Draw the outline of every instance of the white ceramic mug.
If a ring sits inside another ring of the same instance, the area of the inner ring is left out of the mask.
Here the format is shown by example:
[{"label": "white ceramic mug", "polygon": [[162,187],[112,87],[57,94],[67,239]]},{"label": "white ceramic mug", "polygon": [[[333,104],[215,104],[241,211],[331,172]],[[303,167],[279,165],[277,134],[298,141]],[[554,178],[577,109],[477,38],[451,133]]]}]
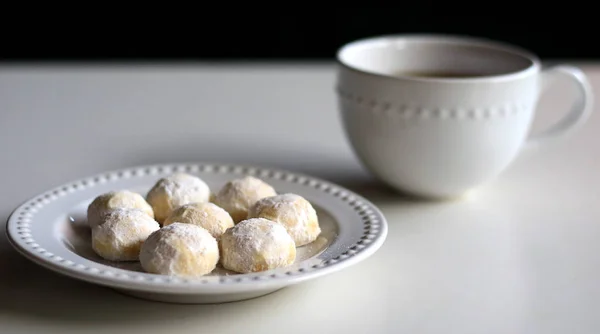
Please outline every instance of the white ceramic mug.
[{"label": "white ceramic mug", "polygon": [[[540,61],[534,54],[516,47],[484,39],[456,36],[414,35],[378,37],[360,40],[344,45],[337,53],[338,66],[337,89],[340,110],[347,137],[360,160],[375,176],[391,186],[403,192],[427,198],[445,198],[458,196],[494,178],[512,162],[526,143],[533,143],[568,132],[584,122],[592,110],[592,93],[586,77],[579,69],[569,66],[559,66],[542,70]],[[578,94],[570,110],[561,120],[535,137],[528,137],[539,96],[546,83],[557,77],[568,79],[577,89]]]}]

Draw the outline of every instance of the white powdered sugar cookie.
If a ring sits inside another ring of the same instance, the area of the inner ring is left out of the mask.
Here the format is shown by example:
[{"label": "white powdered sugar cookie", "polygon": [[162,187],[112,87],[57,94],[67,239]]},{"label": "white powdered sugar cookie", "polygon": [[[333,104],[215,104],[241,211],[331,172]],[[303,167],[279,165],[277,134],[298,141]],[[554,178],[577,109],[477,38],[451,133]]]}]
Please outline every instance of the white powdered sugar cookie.
[{"label": "white powdered sugar cookie", "polygon": [[156,220],[161,223],[170,215],[173,210],[185,204],[200,202],[208,202],[210,194],[210,190],[207,184],[201,178],[185,173],[176,173],[169,176],[159,179],[147,194],[146,198],[148,202],[153,208]]},{"label": "white powdered sugar cookie", "polygon": [[311,203],[300,195],[288,193],[265,198],[258,201],[249,209],[248,218],[265,218],[282,224],[295,242],[297,247],[305,245],[314,241],[318,237],[321,232],[316,212]]},{"label": "white powdered sugar cookie", "polygon": [[152,208],[146,201],[142,195],[128,190],[120,190],[118,191],[113,191],[102,194],[96,197],[89,205],[87,211],[87,219],[88,225],[92,228],[103,223],[102,218],[105,214],[117,208],[130,208],[139,209],[145,212],[149,217],[154,218],[154,213]]},{"label": "white powdered sugar cookie", "polygon": [[263,271],[287,266],[293,263],[296,257],[296,249],[294,241],[281,224],[262,218],[254,218],[241,221],[233,227],[229,229],[222,235],[220,240],[221,256],[221,263],[225,269],[241,273],[247,273]]},{"label": "white powdered sugar cookie", "polygon": [[245,176],[245,177],[229,181],[214,196],[213,202],[227,211],[231,216],[235,223],[237,223],[247,218],[249,207],[262,198],[276,195],[274,188],[265,182],[253,176]]},{"label": "white powdered sugar cookie", "polygon": [[149,235],[160,228],[159,224],[145,212],[138,209],[122,208],[118,208],[111,211],[103,216],[103,224],[95,226],[92,230],[92,248],[96,254],[107,260],[114,261],[137,261],[141,246]]},{"label": "white powdered sugar cookie", "polygon": [[206,229],[213,237],[218,238],[225,232],[227,228],[233,227],[234,223],[229,213],[220,207],[212,203],[207,202],[203,203],[193,203],[184,205],[174,210],[168,218],[163,222],[163,226],[167,226],[175,222],[193,224]]},{"label": "white powdered sugar cookie", "polygon": [[190,224],[174,222],[151,234],[142,246],[140,253],[140,262],[144,270],[149,273],[159,274],[187,278],[197,278],[205,275],[214,270],[219,260],[219,250],[217,241],[207,230],[194,224]]}]

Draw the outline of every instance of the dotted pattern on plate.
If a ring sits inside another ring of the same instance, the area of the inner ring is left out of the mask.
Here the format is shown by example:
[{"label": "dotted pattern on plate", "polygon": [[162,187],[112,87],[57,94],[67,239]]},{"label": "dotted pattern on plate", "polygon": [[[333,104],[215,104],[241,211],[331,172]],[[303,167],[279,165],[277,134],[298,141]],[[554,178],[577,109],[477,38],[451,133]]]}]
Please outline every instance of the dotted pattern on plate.
[{"label": "dotted pattern on plate", "polygon": [[[174,277],[147,277],[139,275],[133,272],[129,274],[90,267],[64,259],[42,248],[32,237],[29,224],[39,209],[66,194],[125,178],[166,175],[176,172],[199,173],[229,173],[241,175],[252,175],[266,179],[277,179],[310,187],[328,193],[344,202],[355,210],[362,220],[364,227],[362,237],[340,255],[308,268],[301,268],[291,271],[287,271],[284,275],[291,276],[333,265],[346,260],[359,253],[381,233],[380,218],[369,206],[345,191],[333,185],[307,177],[281,171],[250,167],[223,165],[214,165],[184,164],[128,169],[104,174],[75,182],[47,192],[29,201],[19,210],[15,212],[18,236],[29,248],[43,256],[63,266],[72,267],[79,270],[110,277],[158,283],[189,283],[191,280]],[[199,280],[203,284],[215,283],[220,284],[250,280],[265,280],[281,276],[281,274],[272,274],[252,277],[236,276],[221,276],[217,282],[206,279]]]}]

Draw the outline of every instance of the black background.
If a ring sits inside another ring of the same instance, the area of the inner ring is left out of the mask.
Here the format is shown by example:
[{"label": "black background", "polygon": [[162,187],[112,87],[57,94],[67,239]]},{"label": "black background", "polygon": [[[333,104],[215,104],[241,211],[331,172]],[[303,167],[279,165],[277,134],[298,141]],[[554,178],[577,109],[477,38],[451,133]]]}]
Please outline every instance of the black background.
[{"label": "black background", "polygon": [[[147,17],[142,14],[109,18],[92,10],[72,15],[79,18],[75,21],[62,19],[45,20],[31,19],[18,23],[5,21],[1,28],[0,62],[44,61],[246,61],[250,60],[291,61],[332,60],[341,44],[360,38],[384,34],[427,33],[459,34],[490,38],[526,47],[543,58],[597,59],[600,55],[599,20],[585,13],[595,14],[594,10],[584,3],[562,2],[555,5],[558,9],[550,13],[541,9],[551,3],[533,3],[479,2],[460,9],[452,5],[442,8],[431,3],[421,2],[392,7],[384,6],[364,8],[325,6],[311,6],[290,2],[286,7],[245,10],[208,10],[199,3],[202,9],[181,8],[178,15],[172,14],[161,16]],[[577,13],[569,13],[568,8],[575,8]]]}]

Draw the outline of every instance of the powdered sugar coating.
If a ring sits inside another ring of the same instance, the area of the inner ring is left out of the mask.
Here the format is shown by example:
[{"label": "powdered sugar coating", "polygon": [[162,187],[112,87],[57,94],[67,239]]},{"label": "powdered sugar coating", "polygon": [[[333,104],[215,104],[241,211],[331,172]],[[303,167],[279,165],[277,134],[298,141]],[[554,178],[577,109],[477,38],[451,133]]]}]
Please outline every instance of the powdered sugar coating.
[{"label": "powdered sugar coating", "polygon": [[205,275],[211,272],[216,266],[219,260],[219,250],[217,241],[207,230],[194,224],[190,224],[174,222],[151,234],[144,243],[141,249],[139,258],[142,267],[146,272],[171,276],[175,276],[187,278],[197,278]]},{"label": "powdered sugar coating", "polygon": [[98,255],[107,260],[114,261],[134,261],[138,260],[140,248],[143,243],[150,234],[160,228],[159,224],[145,212],[139,209],[125,208],[118,208],[106,213],[103,217],[103,224],[95,226],[92,230],[92,248]]},{"label": "powdered sugar coating", "polygon": [[184,173],[176,173],[166,177],[162,178],[158,180],[148,193],[146,197],[148,202],[153,208],[156,220],[162,223],[169,215],[173,210],[185,204],[199,202],[208,202],[210,194],[210,190],[207,184],[199,177]]},{"label": "powdered sugar coating", "polygon": [[263,218],[275,221],[283,225],[294,240],[297,247],[305,245],[314,241],[321,232],[316,211],[308,200],[297,194],[287,193],[260,199],[249,209],[248,218]]},{"label": "powdered sugar coating", "polygon": [[254,218],[241,221],[233,227],[229,229],[222,235],[220,240],[221,256],[221,262],[224,268],[241,273],[246,273],[264,271],[287,266],[293,263],[296,257],[296,247],[294,241],[281,224],[262,218]]},{"label": "powdered sugar coating", "polygon": [[163,226],[167,226],[175,222],[193,224],[204,228],[214,237],[218,239],[226,230],[226,229],[234,226],[234,222],[228,212],[215,204],[207,202],[205,203],[192,203],[184,205],[174,210],[168,218],[163,222]]},{"label": "powdered sugar coating", "polygon": [[214,197],[213,202],[227,211],[231,216],[235,223],[237,223],[247,218],[249,207],[262,198],[276,195],[274,188],[262,180],[252,176],[247,176],[228,181],[219,191]]},{"label": "powdered sugar coating", "polygon": [[105,214],[117,208],[135,208],[144,211],[149,217],[154,218],[154,212],[151,206],[146,201],[142,195],[128,190],[121,190],[117,191],[113,191],[102,194],[96,197],[89,205],[87,211],[87,219],[88,225],[92,228],[103,223],[102,218]]}]

